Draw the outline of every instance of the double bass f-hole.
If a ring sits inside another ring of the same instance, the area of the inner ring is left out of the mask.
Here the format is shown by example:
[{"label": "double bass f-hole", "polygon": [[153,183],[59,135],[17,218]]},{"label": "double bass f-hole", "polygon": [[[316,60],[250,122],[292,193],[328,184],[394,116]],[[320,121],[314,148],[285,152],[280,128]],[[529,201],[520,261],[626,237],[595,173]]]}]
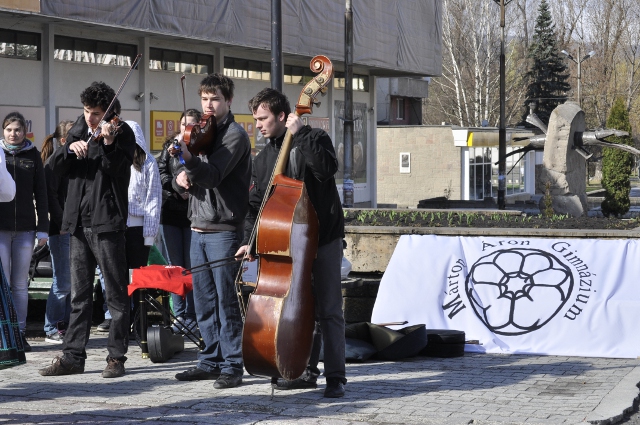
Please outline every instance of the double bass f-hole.
[{"label": "double bass f-hole", "polygon": [[[250,295],[245,317],[242,351],[246,370],[251,374],[272,378],[281,377],[290,380],[298,378],[304,371],[310,358],[315,320],[314,301],[311,282],[311,273],[317,250],[319,232],[317,215],[309,198],[303,181],[295,180],[284,175],[292,146],[293,135],[287,130],[267,188],[258,215],[249,243],[258,254],[258,274],[255,291]],[[317,75],[304,86],[294,110],[298,116],[312,112],[316,97],[327,85],[333,74],[333,66],[326,56],[317,56],[312,59],[310,67]]]}]

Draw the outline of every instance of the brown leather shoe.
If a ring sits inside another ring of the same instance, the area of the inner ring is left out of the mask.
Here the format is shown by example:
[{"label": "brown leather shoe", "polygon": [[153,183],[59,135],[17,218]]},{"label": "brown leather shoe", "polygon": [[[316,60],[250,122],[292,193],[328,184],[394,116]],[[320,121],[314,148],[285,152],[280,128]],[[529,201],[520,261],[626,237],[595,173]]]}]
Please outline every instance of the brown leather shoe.
[{"label": "brown leather shoe", "polygon": [[79,374],[84,372],[84,365],[78,364],[68,364],[64,363],[62,357],[56,356],[52,361],[51,365],[41,369],[38,371],[40,375],[45,376],[58,376],[75,374]]},{"label": "brown leather shoe", "polygon": [[124,376],[125,372],[124,362],[114,358],[109,357],[107,361],[107,367],[103,370],[102,375],[103,378],[114,378]]}]

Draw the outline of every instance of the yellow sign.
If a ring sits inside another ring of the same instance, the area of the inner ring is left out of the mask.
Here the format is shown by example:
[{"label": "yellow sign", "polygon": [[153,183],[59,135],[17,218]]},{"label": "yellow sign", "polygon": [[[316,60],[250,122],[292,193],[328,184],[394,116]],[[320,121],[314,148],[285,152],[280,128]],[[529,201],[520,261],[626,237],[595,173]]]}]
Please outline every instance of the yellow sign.
[{"label": "yellow sign", "polygon": [[242,125],[246,132],[247,132],[251,142],[251,147],[255,149],[255,121],[252,115],[246,114],[234,114],[235,121],[241,125]]},{"label": "yellow sign", "polygon": [[162,150],[163,145],[168,138],[173,135],[179,133],[179,122],[182,112],[166,111],[151,111],[150,116],[150,128],[151,150]]}]

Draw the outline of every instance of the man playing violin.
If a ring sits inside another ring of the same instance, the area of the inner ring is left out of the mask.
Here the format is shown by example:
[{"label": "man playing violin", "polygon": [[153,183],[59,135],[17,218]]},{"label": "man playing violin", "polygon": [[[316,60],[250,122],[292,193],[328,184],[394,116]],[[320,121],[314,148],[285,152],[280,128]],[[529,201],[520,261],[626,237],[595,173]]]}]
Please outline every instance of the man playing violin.
[{"label": "man playing violin", "polygon": [[300,378],[290,381],[279,379],[271,384],[277,389],[317,388],[316,382],[320,373],[318,366],[322,338],[324,345],[324,373],[327,383],[324,393],[324,397],[335,398],[344,396],[345,372],[345,334],[341,286],[342,240],[344,236],[344,221],[341,203],[334,178],[338,163],[331,139],[326,132],[303,125],[299,116],[292,113],[288,99],[285,95],[271,88],[265,88],[249,101],[249,107],[256,122],[256,127],[268,141],[264,149],[257,154],[254,160],[249,201],[249,212],[246,218],[243,245],[237,252],[235,256],[249,255],[248,243],[279,152],[288,129],[293,137],[293,147],[290,153],[286,176],[304,181],[310,200],[316,211],[319,222],[319,238],[317,255],[312,268],[316,316],[316,320],[311,357],[305,372]]},{"label": "man playing violin", "polygon": [[[125,251],[125,234],[128,206],[128,189],[131,166],[136,145],[134,133],[126,123],[112,120],[120,111],[120,104],[116,97],[114,90],[103,82],[95,82],[80,94],[84,111],[69,131],[65,147],[55,151],[50,160],[55,173],[69,178],[68,193],[65,203],[61,233],[70,232],[71,296],[71,313],[62,348],[63,356],[55,358],[50,366],[39,370],[42,376],[53,376],[83,373],[87,354],[85,348],[89,339],[92,317],[93,291],[96,265],[99,265],[104,277],[107,303],[112,316],[107,345],[108,352],[107,365],[101,376],[105,378],[114,378],[124,375],[130,323],[130,303],[127,291],[129,280]],[[113,109],[105,116],[111,104]],[[101,137],[93,137],[99,132]]]},{"label": "man playing violin", "polygon": [[[211,74],[202,80],[199,91],[203,113],[215,117],[217,132],[213,145],[205,148],[209,153],[192,154],[180,136],[179,142],[185,169],[176,176],[172,185],[178,193],[189,192],[189,215],[192,230],[190,254],[191,265],[195,266],[235,255],[242,237],[242,223],[247,212],[251,169],[251,146],[248,135],[241,125],[236,123],[230,109],[233,97],[234,83],[230,78],[220,74]],[[241,384],[244,371],[242,355],[242,319],[235,287],[235,279],[240,262],[193,273],[193,292],[197,323],[206,348],[198,352],[198,365],[176,375],[176,379],[183,381],[204,380],[215,380],[214,388],[232,388]]]}]

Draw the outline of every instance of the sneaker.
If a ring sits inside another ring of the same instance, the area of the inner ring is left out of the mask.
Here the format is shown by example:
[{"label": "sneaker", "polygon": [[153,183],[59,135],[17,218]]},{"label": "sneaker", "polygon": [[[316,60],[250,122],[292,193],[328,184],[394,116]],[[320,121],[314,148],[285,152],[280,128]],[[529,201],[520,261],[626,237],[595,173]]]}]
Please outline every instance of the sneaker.
[{"label": "sneaker", "polygon": [[63,342],[63,333],[59,332],[54,333],[45,337],[45,342],[51,343],[54,344],[62,344]]},{"label": "sneaker", "polygon": [[79,374],[84,372],[84,365],[76,364],[68,365],[64,364],[61,357],[56,356],[53,360],[51,365],[44,368],[38,370],[39,374],[43,376],[58,376],[75,374]]},{"label": "sneaker", "polygon": [[226,374],[221,374],[214,384],[214,388],[219,389],[233,388],[239,386],[242,382],[242,376],[237,376]]},{"label": "sneaker", "polygon": [[24,352],[31,352],[32,350],[32,348],[28,342],[27,343],[26,337],[24,333],[21,333],[22,343]]},{"label": "sneaker", "polygon": [[107,367],[103,370],[102,375],[103,378],[115,378],[123,376],[125,372],[124,362],[114,358],[109,357],[107,361]]},{"label": "sneaker", "polygon": [[327,384],[324,393],[324,398],[339,398],[345,396],[345,391],[343,382],[338,378],[327,378]]},{"label": "sneaker", "polygon": [[110,327],[111,319],[105,319],[101,324],[97,326],[97,331],[102,332],[109,332]]},{"label": "sneaker", "polygon": [[317,384],[315,380],[309,380],[302,378],[298,378],[290,381],[280,378],[279,377],[276,384],[272,384],[272,388],[279,390],[307,389],[313,389],[317,388]]},{"label": "sneaker", "polygon": [[180,381],[187,381],[210,380],[217,380],[220,376],[220,371],[209,372],[197,367],[193,367],[183,372],[175,374],[175,378]]}]

